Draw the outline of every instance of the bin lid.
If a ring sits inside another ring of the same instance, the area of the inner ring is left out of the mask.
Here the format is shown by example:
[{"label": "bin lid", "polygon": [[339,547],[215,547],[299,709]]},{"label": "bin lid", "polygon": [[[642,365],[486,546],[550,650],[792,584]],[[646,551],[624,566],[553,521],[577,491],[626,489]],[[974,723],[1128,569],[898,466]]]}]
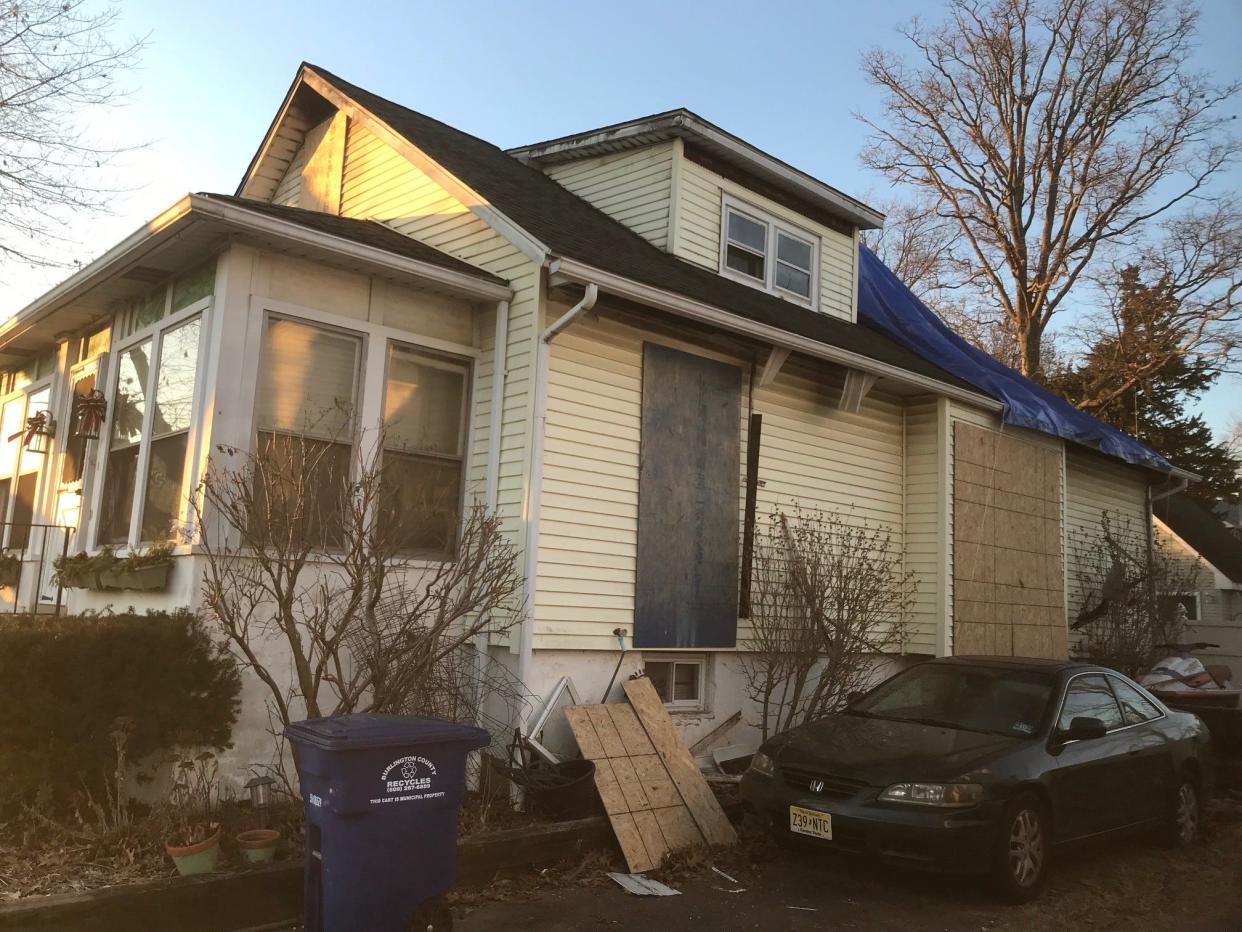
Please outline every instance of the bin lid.
[{"label": "bin lid", "polygon": [[403,715],[356,713],[291,723],[285,730],[285,735],[292,740],[332,751],[346,751],[402,745],[412,746],[425,744],[468,743],[477,748],[490,744],[490,735],[483,729],[430,717]]}]

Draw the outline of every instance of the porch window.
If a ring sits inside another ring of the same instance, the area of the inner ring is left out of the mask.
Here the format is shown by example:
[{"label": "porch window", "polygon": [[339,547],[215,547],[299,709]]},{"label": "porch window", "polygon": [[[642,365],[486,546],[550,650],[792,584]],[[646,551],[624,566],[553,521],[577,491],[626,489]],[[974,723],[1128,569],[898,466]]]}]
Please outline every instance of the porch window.
[{"label": "porch window", "polygon": [[685,711],[703,709],[704,702],[705,658],[700,657],[681,657],[658,660],[649,660],[644,656],[644,671],[658,694],[666,706]]},{"label": "porch window", "polygon": [[726,199],[723,207],[721,269],[723,274],[803,303],[814,306],[817,280],[816,259],[819,252],[819,243],[816,237],[774,216],[747,205]]},{"label": "porch window", "polygon": [[470,367],[463,362],[392,343],[389,347],[384,405],[383,477],[390,495],[388,519],[395,522],[405,550],[440,555],[451,553],[455,547],[461,512],[469,376]]},{"label": "porch window", "polygon": [[120,354],[117,379],[112,408],[108,458],[106,466],[98,538],[100,544],[125,544],[128,540],[146,405],[146,388],[151,369],[152,340],[148,339]]},{"label": "porch window", "polygon": [[289,521],[298,525],[291,530],[300,538],[329,545],[340,542],[343,496],[351,471],[362,340],[359,336],[273,315],[268,318],[260,364],[256,406],[257,456],[268,477],[256,489],[257,496],[276,496],[268,505],[270,518],[279,525],[271,530],[279,534]]},{"label": "porch window", "polygon": [[[35,511],[35,499],[40,471],[47,459],[45,455],[28,451],[24,447],[22,434],[28,417],[47,410],[50,397],[50,389],[45,388],[28,395],[20,395],[7,401],[0,412],[0,521],[12,524],[2,545],[19,551],[29,543],[30,527]],[[5,538],[4,528],[0,526],[0,538]]]}]

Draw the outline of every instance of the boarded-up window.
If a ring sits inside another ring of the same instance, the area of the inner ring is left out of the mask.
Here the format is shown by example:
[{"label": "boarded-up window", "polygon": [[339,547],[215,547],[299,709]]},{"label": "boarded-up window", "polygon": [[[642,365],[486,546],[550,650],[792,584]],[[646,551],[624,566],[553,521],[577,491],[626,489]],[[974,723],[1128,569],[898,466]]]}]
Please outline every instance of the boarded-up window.
[{"label": "boarded-up window", "polygon": [[639,516],[634,641],[636,648],[735,647],[737,623],[741,372],[737,367],[649,343],[644,345],[642,434],[639,485]]}]

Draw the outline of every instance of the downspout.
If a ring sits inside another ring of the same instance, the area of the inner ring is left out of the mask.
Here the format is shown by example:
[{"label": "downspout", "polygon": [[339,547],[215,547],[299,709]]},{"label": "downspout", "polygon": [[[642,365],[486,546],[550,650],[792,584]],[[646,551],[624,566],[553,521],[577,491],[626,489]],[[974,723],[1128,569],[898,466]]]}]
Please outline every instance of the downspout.
[{"label": "downspout", "polygon": [[547,400],[551,342],[583,313],[592,310],[598,297],[598,285],[586,282],[583,298],[542,332],[538,341],[536,363],[536,380],[533,410],[534,422],[526,529],[524,605],[525,609],[520,629],[518,674],[520,683],[526,686],[533,652],[535,578],[537,569],[538,545],[544,451],[547,415]]},{"label": "downspout", "polygon": [[[488,449],[485,476],[484,505],[488,516],[495,515],[498,505],[498,490],[501,434],[503,422],[503,409],[507,362],[508,324],[510,305],[508,299],[497,302],[493,354],[493,365],[488,434]],[[490,636],[488,630],[482,630],[476,635],[477,667],[476,690],[476,712],[481,715],[485,691],[484,686],[487,657],[490,645]]]}]

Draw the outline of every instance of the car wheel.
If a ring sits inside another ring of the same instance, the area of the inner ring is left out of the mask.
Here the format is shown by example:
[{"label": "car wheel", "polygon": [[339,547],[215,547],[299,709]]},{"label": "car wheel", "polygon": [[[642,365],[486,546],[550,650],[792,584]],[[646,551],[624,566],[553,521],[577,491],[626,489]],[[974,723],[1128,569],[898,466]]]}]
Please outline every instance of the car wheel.
[{"label": "car wheel", "polygon": [[1173,797],[1173,814],[1167,830],[1167,840],[1171,846],[1180,848],[1190,846],[1198,839],[1202,821],[1202,806],[1198,783],[1190,773],[1182,773]]},{"label": "car wheel", "polygon": [[994,866],[995,877],[1000,891],[1004,897],[1012,902],[1028,902],[1039,894],[1047,873],[1051,841],[1045,806],[1035,795],[1021,794],[1009,803],[1002,820]]}]

